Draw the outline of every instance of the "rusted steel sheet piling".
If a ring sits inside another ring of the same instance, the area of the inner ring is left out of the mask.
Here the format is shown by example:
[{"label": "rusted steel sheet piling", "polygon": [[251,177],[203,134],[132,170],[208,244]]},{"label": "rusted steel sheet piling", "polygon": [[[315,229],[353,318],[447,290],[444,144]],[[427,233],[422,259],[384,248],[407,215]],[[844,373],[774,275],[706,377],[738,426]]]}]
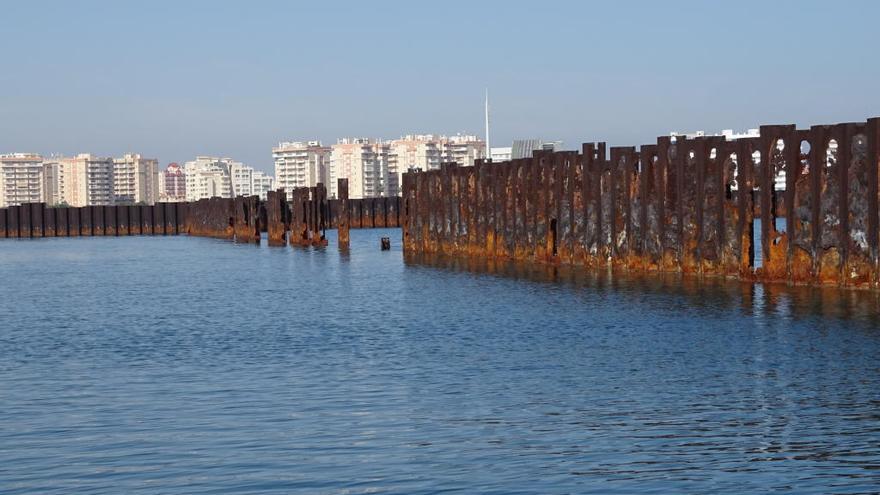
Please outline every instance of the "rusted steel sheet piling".
[{"label": "rusted steel sheet piling", "polygon": [[259,228],[259,198],[255,196],[246,197],[238,196],[232,200],[233,204],[233,235],[236,242],[243,243],[259,243],[261,235]]},{"label": "rusted steel sheet piling", "polygon": [[350,242],[349,191],[349,183],[347,178],[340,178],[337,183],[338,197],[339,195],[338,206],[338,216],[336,221],[338,240],[338,247],[346,249],[350,246]]},{"label": "rusted steel sheet piling", "polygon": [[[641,147],[613,147],[607,157],[604,143],[585,143],[579,152],[534,152],[533,157],[498,163],[478,161],[473,167],[442,166],[439,170],[404,174],[400,209],[405,253],[435,253],[577,265],[634,272],[670,272],[761,281],[868,288],[880,285],[880,190],[880,119],[874,117],[866,122],[816,126],[798,131],[794,125],[761,126],[759,136],[728,141],[724,136],[666,136]],[[367,206],[359,221],[381,226],[375,206]],[[755,243],[754,222],[760,222],[760,243]]]},{"label": "rusted steel sheet piling", "polygon": [[16,238],[20,237],[20,206],[12,206],[7,209],[7,238]]},{"label": "rusted steel sheet piling", "polygon": [[[218,238],[223,239],[233,239],[235,235],[234,208],[233,200],[226,198],[211,198],[189,203],[187,207],[185,226],[186,233],[193,236]],[[153,208],[152,215],[162,214],[161,218],[156,216],[151,219],[155,228],[154,235],[163,233],[165,224],[164,215],[164,208],[157,209]]]},{"label": "rusted steel sheet piling", "polygon": [[117,229],[116,206],[104,206],[102,210],[104,221],[104,236],[117,236]]},{"label": "rusted steel sheet piling", "polygon": [[286,232],[287,228],[285,222],[286,193],[282,189],[277,191],[268,191],[265,207],[266,217],[266,227],[268,242],[269,246],[282,246],[286,245]]}]

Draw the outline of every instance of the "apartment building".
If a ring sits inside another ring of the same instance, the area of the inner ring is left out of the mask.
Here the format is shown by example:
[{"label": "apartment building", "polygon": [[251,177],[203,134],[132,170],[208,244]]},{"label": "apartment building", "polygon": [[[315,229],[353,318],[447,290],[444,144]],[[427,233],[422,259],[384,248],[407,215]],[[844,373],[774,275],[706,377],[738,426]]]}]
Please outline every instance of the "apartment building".
[{"label": "apartment building", "polygon": [[327,185],[330,179],[329,172],[331,157],[331,148],[323,146],[320,141],[301,142],[282,142],[271,150],[275,166],[275,181],[278,188],[283,188],[288,192],[295,188],[302,187],[313,187],[320,183]]},{"label": "apartment building", "polygon": [[254,195],[258,195],[262,200],[266,200],[268,191],[275,190],[275,178],[261,171],[255,171],[252,175],[252,190]]},{"label": "apartment building", "polygon": [[391,152],[390,143],[364,138],[343,138],[331,147],[331,154],[328,190],[330,197],[338,197],[337,182],[338,178],[349,178],[349,197],[353,199],[359,198],[383,196],[387,194],[385,183]]},{"label": "apartment building", "polygon": [[91,205],[111,205],[116,204],[115,182],[115,164],[113,158],[95,156],[91,154],[79,154],[74,157],[54,157],[47,159],[44,165],[44,199],[47,204],[65,204],[76,207]]},{"label": "apartment building", "polygon": [[228,158],[223,158],[204,156],[198,156],[195,160],[186,162],[184,166],[186,201],[196,201],[200,199],[215,197],[229,198],[233,197],[231,175],[231,168],[239,164]]},{"label": "apartment building", "polygon": [[462,166],[473,166],[476,160],[487,158],[487,154],[486,145],[484,141],[472,135],[455,135],[447,137],[441,137],[440,142],[443,162],[454,162]]},{"label": "apartment building", "polygon": [[455,162],[462,166],[472,166],[477,159],[486,158],[486,149],[485,142],[472,135],[441,136],[429,134],[422,135],[412,134],[390,142],[390,156],[386,172],[385,183],[386,194],[391,196],[400,194],[400,186],[402,179],[402,174],[409,170],[416,169],[425,171],[439,169],[442,162]]},{"label": "apartment building", "polygon": [[31,153],[13,153],[0,155],[0,207],[16,206],[26,203],[42,202],[44,197],[44,178],[43,159],[40,155]]},{"label": "apartment building", "polygon": [[255,195],[265,200],[268,192],[274,186],[274,178],[264,173],[253,168],[237,162],[233,162],[230,166],[231,184],[233,196],[251,196]]},{"label": "apartment building", "polygon": [[170,163],[160,175],[162,183],[160,195],[160,201],[167,202],[179,202],[186,201],[186,183],[184,170],[176,163]]},{"label": "apartment building", "polygon": [[143,157],[138,154],[129,153],[120,158],[113,158],[113,170],[114,200],[116,204],[153,204],[158,200],[160,191],[158,181],[158,160]]}]

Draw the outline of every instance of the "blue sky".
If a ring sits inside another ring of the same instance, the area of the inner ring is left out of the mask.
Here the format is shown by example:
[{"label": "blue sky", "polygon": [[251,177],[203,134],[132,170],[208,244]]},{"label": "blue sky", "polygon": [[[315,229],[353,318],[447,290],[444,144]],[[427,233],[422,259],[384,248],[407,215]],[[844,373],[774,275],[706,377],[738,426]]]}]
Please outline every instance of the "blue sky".
[{"label": "blue sky", "polygon": [[160,163],[188,160],[198,154],[230,156],[264,170],[272,170],[271,147],[280,140],[319,139],[329,143],[342,136],[393,137],[409,132],[482,133],[483,90],[490,88],[493,126],[492,144],[499,147],[524,136],[563,140],[569,149],[594,139],[622,145],[644,144],[669,131],[743,129],[765,123],[813,124],[863,120],[880,112],[880,2],[603,2],[237,2],[161,1],[139,2],[51,2],[14,0],[0,3],[3,12],[0,78],[0,150],[113,155],[134,150],[160,159]]}]

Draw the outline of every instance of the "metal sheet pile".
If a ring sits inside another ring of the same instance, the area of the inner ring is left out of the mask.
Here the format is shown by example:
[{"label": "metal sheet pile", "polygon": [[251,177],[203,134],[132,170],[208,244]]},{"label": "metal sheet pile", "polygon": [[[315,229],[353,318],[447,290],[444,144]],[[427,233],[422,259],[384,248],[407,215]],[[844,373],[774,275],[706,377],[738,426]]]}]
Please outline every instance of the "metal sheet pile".
[{"label": "metal sheet pile", "polygon": [[672,272],[730,277],[742,280],[878,288],[878,149],[880,118],[864,122],[814,126],[801,130],[792,125],[761,125],[759,136],[728,141],[722,136],[661,136],[654,145],[606,148],[605,143],[584,143],[580,152],[535,152],[533,157],[497,163],[479,161],[472,168],[445,164],[438,170],[403,174],[402,221],[404,250],[408,253],[440,253],[649,272]]}]

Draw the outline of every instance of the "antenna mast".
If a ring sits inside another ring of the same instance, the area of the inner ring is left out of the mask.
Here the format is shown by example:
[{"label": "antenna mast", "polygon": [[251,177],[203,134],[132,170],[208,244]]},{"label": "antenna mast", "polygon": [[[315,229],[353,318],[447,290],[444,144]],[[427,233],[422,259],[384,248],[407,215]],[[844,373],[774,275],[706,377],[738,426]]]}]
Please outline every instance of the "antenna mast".
[{"label": "antenna mast", "polygon": [[485,132],[486,154],[486,158],[491,160],[490,134],[489,131],[489,110],[488,89],[486,89],[485,96]]}]

